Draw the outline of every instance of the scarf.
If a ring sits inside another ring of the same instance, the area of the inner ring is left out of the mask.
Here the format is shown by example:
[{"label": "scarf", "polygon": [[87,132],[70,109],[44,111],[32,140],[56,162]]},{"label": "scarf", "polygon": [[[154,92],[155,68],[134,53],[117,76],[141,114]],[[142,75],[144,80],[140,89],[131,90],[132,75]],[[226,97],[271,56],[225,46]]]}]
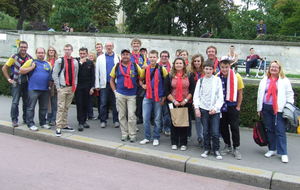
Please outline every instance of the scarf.
[{"label": "scarf", "polygon": [[[146,92],[146,98],[151,99],[152,99],[152,86],[151,81],[152,83],[151,78],[151,65],[149,65],[146,69],[146,87],[147,85]],[[160,101],[159,98],[158,89],[159,81],[158,70],[156,67],[153,72],[155,72],[154,75],[154,90],[155,102],[159,102]]]},{"label": "scarf", "polygon": [[55,59],[53,58],[51,59],[49,59],[49,61],[53,69],[55,63]]},{"label": "scarf", "polygon": [[177,80],[176,91],[176,95],[175,100],[179,102],[182,102],[183,100],[183,88],[182,79],[183,73],[181,72],[177,72],[176,74]]},{"label": "scarf", "polygon": [[188,60],[185,60],[185,64],[186,66],[190,63],[189,62]]},{"label": "scarf", "polygon": [[134,57],[134,60],[136,64],[139,64],[139,59],[140,55],[141,54],[132,52],[132,56]]},{"label": "scarf", "polygon": [[74,60],[72,56],[71,58],[71,66],[72,74],[71,72],[72,76],[72,84],[71,84],[70,85],[69,78],[69,67],[68,60],[66,56],[64,56],[65,70],[66,76],[65,74],[66,85],[70,86],[72,85],[72,93],[73,91],[74,93],[76,89],[75,82],[75,71]]},{"label": "scarf", "polygon": [[226,101],[232,102],[236,102],[237,100],[237,78],[233,70],[231,69],[230,68],[227,78],[227,84],[226,97]]},{"label": "scarf", "polygon": [[161,62],[158,63],[160,64],[158,65],[163,66],[167,69],[168,73],[169,73],[171,69],[171,65],[169,61],[165,64],[164,64]]},{"label": "scarf", "polygon": [[217,58],[216,58],[214,62],[214,72],[216,72],[218,67],[219,67],[219,62]]},{"label": "scarf", "polygon": [[[197,82],[199,78],[202,78],[204,77],[204,74],[200,74],[200,73],[195,71],[194,74],[195,75],[194,80]],[[201,77],[199,77],[199,76],[200,76]]]},{"label": "scarf", "polygon": [[278,111],[277,96],[277,87],[276,83],[278,79],[279,78],[274,79],[271,77],[269,77],[270,83],[268,88],[267,97],[266,95],[266,100],[269,101],[271,96],[272,96],[273,100],[273,104],[272,107],[273,105],[274,114],[276,115]]},{"label": "scarf", "polygon": [[120,68],[121,73],[124,77],[124,87],[129,88],[127,89],[132,89],[134,87],[132,81],[130,77],[130,72],[132,63],[130,61],[128,65],[127,64],[127,69],[126,74],[124,71],[122,65],[122,61],[119,65],[119,70]]}]

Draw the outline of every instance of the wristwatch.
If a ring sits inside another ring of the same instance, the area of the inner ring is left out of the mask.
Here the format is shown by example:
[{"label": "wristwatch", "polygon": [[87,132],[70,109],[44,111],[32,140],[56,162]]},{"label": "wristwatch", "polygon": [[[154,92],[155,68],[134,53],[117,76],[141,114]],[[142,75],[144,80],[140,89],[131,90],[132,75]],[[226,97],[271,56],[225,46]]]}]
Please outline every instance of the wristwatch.
[{"label": "wristwatch", "polygon": [[189,100],[185,98],[184,100],[187,104],[188,101]]}]

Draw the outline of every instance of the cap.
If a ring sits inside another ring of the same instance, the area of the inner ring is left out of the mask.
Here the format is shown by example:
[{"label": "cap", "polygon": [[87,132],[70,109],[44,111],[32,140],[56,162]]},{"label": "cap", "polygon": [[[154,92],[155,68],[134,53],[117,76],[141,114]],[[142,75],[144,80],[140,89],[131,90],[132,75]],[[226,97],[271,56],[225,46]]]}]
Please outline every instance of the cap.
[{"label": "cap", "polygon": [[121,49],[121,53],[122,55],[125,51],[126,52],[130,53],[130,50],[128,49],[123,49],[122,51]]},{"label": "cap", "polygon": [[220,62],[229,62],[230,63],[234,61],[229,57],[227,56],[222,56]]}]

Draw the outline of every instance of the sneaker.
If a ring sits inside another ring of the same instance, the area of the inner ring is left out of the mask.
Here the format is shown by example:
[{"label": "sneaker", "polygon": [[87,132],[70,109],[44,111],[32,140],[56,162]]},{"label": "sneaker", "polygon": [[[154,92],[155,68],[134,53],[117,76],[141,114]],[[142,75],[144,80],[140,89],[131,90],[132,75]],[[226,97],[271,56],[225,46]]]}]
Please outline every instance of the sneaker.
[{"label": "sneaker", "polygon": [[49,126],[55,126],[56,125],[55,122],[49,122]]},{"label": "sneaker", "polygon": [[224,149],[221,150],[221,155],[223,155],[223,156],[228,154],[231,153],[232,153],[232,147],[226,144],[225,145]]},{"label": "sneaker", "polygon": [[136,137],[131,137],[130,140],[131,144],[132,143],[136,142]]},{"label": "sneaker", "polygon": [[235,147],[237,148],[234,148],[233,153],[234,157],[238,160],[241,160],[242,158],[242,156],[239,150],[239,147]]},{"label": "sneaker", "polygon": [[17,121],[13,121],[12,123],[12,127],[18,127],[18,122]]},{"label": "sneaker", "polygon": [[58,138],[59,137],[62,135],[61,130],[60,128],[57,128],[55,134]]},{"label": "sneaker", "polygon": [[171,134],[171,132],[170,131],[166,131],[163,133],[167,136],[170,136]]},{"label": "sneaker", "polygon": [[41,125],[41,128],[50,129],[51,129],[51,126],[46,124],[45,125]]},{"label": "sneaker", "polygon": [[208,157],[209,153],[209,151],[207,150],[205,151],[201,154],[201,157],[206,158]]},{"label": "sneaker", "polygon": [[119,122],[115,122],[114,125],[115,128],[119,128],[120,125]]},{"label": "sneaker", "polygon": [[288,155],[282,155],[281,157],[281,161],[284,163],[288,163]]},{"label": "sneaker", "polygon": [[129,138],[126,136],[122,136],[121,139],[121,141],[125,141]]},{"label": "sneaker", "polygon": [[222,160],[222,157],[219,151],[215,151],[215,155],[216,159],[221,160]]},{"label": "sneaker", "polygon": [[246,73],[246,77],[249,77],[251,75],[247,74]]},{"label": "sneaker", "polygon": [[150,140],[146,139],[142,139],[144,140],[140,141],[140,144],[143,145],[144,145],[150,142]]},{"label": "sneaker", "polygon": [[136,132],[139,132],[139,128],[137,126],[136,128]]},{"label": "sneaker", "polygon": [[66,127],[62,128],[62,131],[70,132],[74,132],[75,130],[71,127],[67,125]]},{"label": "sneaker", "polygon": [[159,144],[159,140],[158,139],[154,139],[153,142],[153,146],[158,146]]},{"label": "sneaker", "polygon": [[274,151],[269,151],[263,155],[268,158],[269,158],[277,153]]},{"label": "sneaker", "polygon": [[101,128],[105,128],[106,127],[106,123],[105,122],[101,122],[100,125]]},{"label": "sneaker", "polygon": [[182,151],[186,151],[187,150],[187,146],[183,145],[180,147],[181,152]]},{"label": "sneaker", "polygon": [[83,125],[84,128],[90,128],[90,126],[85,122]]},{"label": "sneaker", "polygon": [[78,129],[78,131],[81,131],[79,132],[83,131],[84,127],[82,124],[79,124]]},{"label": "sneaker", "polygon": [[33,131],[38,131],[38,127],[37,127],[34,125],[33,125],[28,128]]},{"label": "sneaker", "polygon": [[171,148],[173,150],[177,150],[177,145],[172,145]]}]

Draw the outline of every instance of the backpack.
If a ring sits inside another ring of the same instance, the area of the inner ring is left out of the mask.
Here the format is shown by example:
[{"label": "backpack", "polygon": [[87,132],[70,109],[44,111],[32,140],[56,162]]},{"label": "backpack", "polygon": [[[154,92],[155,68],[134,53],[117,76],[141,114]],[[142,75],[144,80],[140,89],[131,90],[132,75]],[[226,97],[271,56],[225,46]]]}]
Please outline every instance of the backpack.
[{"label": "backpack", "polygon": [[[117,63],[115,69],[115,75],[117,75],[117,72],[119,68],[119,64],[121,63]],[[134,67],[135,70],[138,71],[137,66],[137,64],[135,63],[133,63]]]},{"label": "backpack", "polygon": [[253,138],[256,144],[260,146],[267,146],[268,144],[267,134],[266,134],[267,132],[264,125],[262,121],[261,120],[257,122],[256,123],[253,128]]},{"label": "backpack", "polygon": [[[159,70],[162,80],[163,85],[164,83],[164,79],[163,75],[162,66],[158,65],[156,65],[154,70],[151,72],[150,79],[151,81],[153,79],[156,69],[160,69]],[[145,72],[145,80],[146,78],[147,73],[146,75],[146,73],[148,72]]]},{"label": "backpack", "polygon": [[300,109],[291,103],[287,102],[283,110],[282,117],[287,119],[287,120],[292,127],[297,128],[299,126],[299,122],[298,118],[300,117]]}]

